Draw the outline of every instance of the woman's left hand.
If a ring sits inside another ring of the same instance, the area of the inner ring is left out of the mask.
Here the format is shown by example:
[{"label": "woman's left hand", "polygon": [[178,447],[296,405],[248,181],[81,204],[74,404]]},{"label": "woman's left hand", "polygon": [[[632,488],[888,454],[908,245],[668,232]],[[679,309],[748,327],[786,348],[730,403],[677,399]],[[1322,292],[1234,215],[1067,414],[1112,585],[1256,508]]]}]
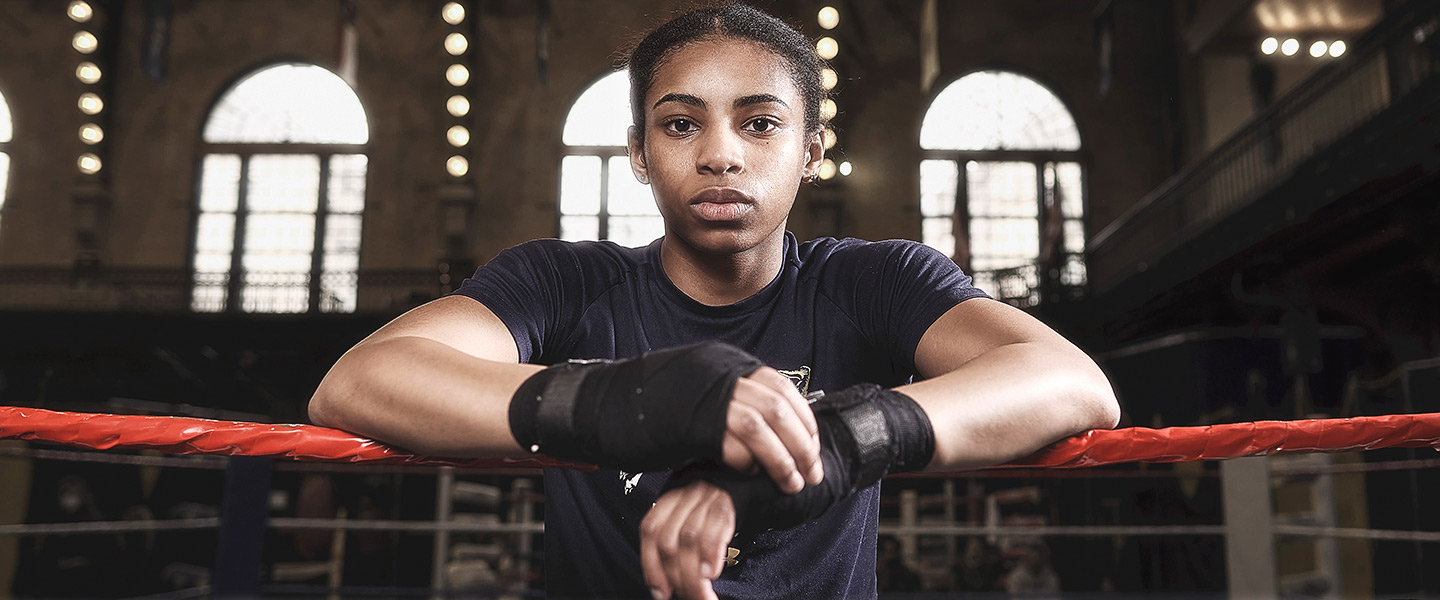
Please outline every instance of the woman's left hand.
[{"label": "woman's left hand", "polygon": [[710,583],[720,575],[727,554],[728,544],[735,533],[736,513],[732,500],[726,492],[706,482],[697,481],[663,493],[642,521],[640,532],[641,559],[646,582],[655,598],[664,599],[674,596],[691,600],[718,600]]}]

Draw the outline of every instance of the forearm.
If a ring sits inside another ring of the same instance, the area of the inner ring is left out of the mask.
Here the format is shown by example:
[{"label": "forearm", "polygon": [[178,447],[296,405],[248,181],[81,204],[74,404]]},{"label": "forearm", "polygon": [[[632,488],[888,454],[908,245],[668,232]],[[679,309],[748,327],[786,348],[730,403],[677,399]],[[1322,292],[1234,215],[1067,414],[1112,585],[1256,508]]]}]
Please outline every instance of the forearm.
[{"label": "forearm", "polygon": [[315,424],[339,428],[425,454],[460,457],[520,457],[528,454],[518,446],[509,428],[508,412],[510,400],[518,386],[542,367],[482,360],[436,341],[418,337],[400,336],[358,345],[341,358],[322,381],[310,403],[310,417]]},{"label": "forearm", "polygon": [[1119,419],[1119,407],[1108,380],[1089,357],[1063,340],[1012,343],[997,347],[936,377],[896,389],[914,399],[926,411],[935,432],[935,457],[925,471],[961,471],[999,464],[1034,453],[1054,441],[1091,429],[1113,427]]}]

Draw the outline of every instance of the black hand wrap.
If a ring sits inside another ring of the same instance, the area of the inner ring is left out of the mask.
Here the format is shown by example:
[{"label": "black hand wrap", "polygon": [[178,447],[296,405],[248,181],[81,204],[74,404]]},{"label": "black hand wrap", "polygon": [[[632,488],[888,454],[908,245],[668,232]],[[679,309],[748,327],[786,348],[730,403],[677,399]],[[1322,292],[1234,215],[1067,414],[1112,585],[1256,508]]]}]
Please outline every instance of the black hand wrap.
[{"label": "black hand wrap", "polygon": [[705,480],[730,493],[737,512],[737,531],[744,537],[750,537],[767,529],[791,527],[817,518],[836,503],[875,483],[889,473],[918,471],[929,463],[934,453],[934,432],[928,417],[912,399],[901,393],[871,384],[860,384],[833,394],[828,394],[812,405],[819,430],[825,481],[793,495],[784,494],[768,475],[745,475],[712,463],[696,464],[676,472],[666,484],[666,489],[682,486],[696,480]]},{"label": "black hand wrap", "polygon": [[718,342],[709,342],[647,353],[632,359],[613,361],[588,361],[564,363],[545,369],[523,382],[512,398],[509,411],[510,430],[522,447],[558,459],[632,471],[658,470],[677,467],[698,459],[719,459],[726,425],[726,416],[736,380],[763,365],[756,358],[733,346]]}]

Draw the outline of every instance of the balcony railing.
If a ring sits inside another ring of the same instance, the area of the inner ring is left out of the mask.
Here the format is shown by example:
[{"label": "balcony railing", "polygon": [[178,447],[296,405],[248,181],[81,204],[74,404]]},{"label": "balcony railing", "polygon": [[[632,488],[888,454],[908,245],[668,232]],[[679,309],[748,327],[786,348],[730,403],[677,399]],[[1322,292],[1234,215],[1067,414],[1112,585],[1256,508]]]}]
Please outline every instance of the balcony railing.
[{"label": "balcony railing", "polygon": [[[111,310],[153,312],[221,312],[231,309],[226,301],[229,279],[225,273],[191,275],[188,270],[121,267],[72,268],[0,266],[0,310]],[[433,270],[363,270],[359,272],[326,272],[321,275],[318,306],[321,313],[391,313],[411,307],[444,294],[446,284],[455,287],[467,274],[458,275],[453,281],[442,281],[444,275]],[[309,313],[310,276],[306,273],[252,273],[248,273],[241,291],[243,313]]]},{"label": "balcony railing", "polygon": [[[1094,292],[1102,295],[1131,278],[1145,274],[1170,255],[1297,175],[1297,169],[1405,100],[1416,90],[1434,88],[1440,59],[1440,2],[1415,0],[1398,7],[1354,44],[1348,55],[1323,67],[1210,152],[1173,176],[1098,233],[1089,243],[1090,276]],[[1173,283],[1198,273],[1167,273]]]}]

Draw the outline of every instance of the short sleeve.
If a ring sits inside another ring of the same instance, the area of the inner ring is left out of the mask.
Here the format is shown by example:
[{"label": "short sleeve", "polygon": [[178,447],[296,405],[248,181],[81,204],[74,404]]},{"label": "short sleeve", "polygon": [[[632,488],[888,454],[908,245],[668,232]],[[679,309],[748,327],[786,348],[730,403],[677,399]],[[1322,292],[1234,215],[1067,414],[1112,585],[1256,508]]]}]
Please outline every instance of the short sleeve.
[{"label": "short sleeve", "polygon": [[908,369],[914,369],[914,354],[923,335],[937,319],[960,302],[988,295],[973,285],[972,280],[948,257],[926,245],[906,240],[889,240],[874,243],[853,243],[834,252],[827,266],[825,293],[840,309],[848,314],[865,337],[886,348],[890,354],[903,362]]},{"label": "short sleeve", "polygon": [[466,296],[481,302],[505,323],[515,340],[521,362],[528,362],[542,354],[547,339],[555,339],[567,318],[567,302],[573,303],[571,290],[579,269],[574,250],[558,240],[535,240],[504,250],[463,282],[453,294]]}]

